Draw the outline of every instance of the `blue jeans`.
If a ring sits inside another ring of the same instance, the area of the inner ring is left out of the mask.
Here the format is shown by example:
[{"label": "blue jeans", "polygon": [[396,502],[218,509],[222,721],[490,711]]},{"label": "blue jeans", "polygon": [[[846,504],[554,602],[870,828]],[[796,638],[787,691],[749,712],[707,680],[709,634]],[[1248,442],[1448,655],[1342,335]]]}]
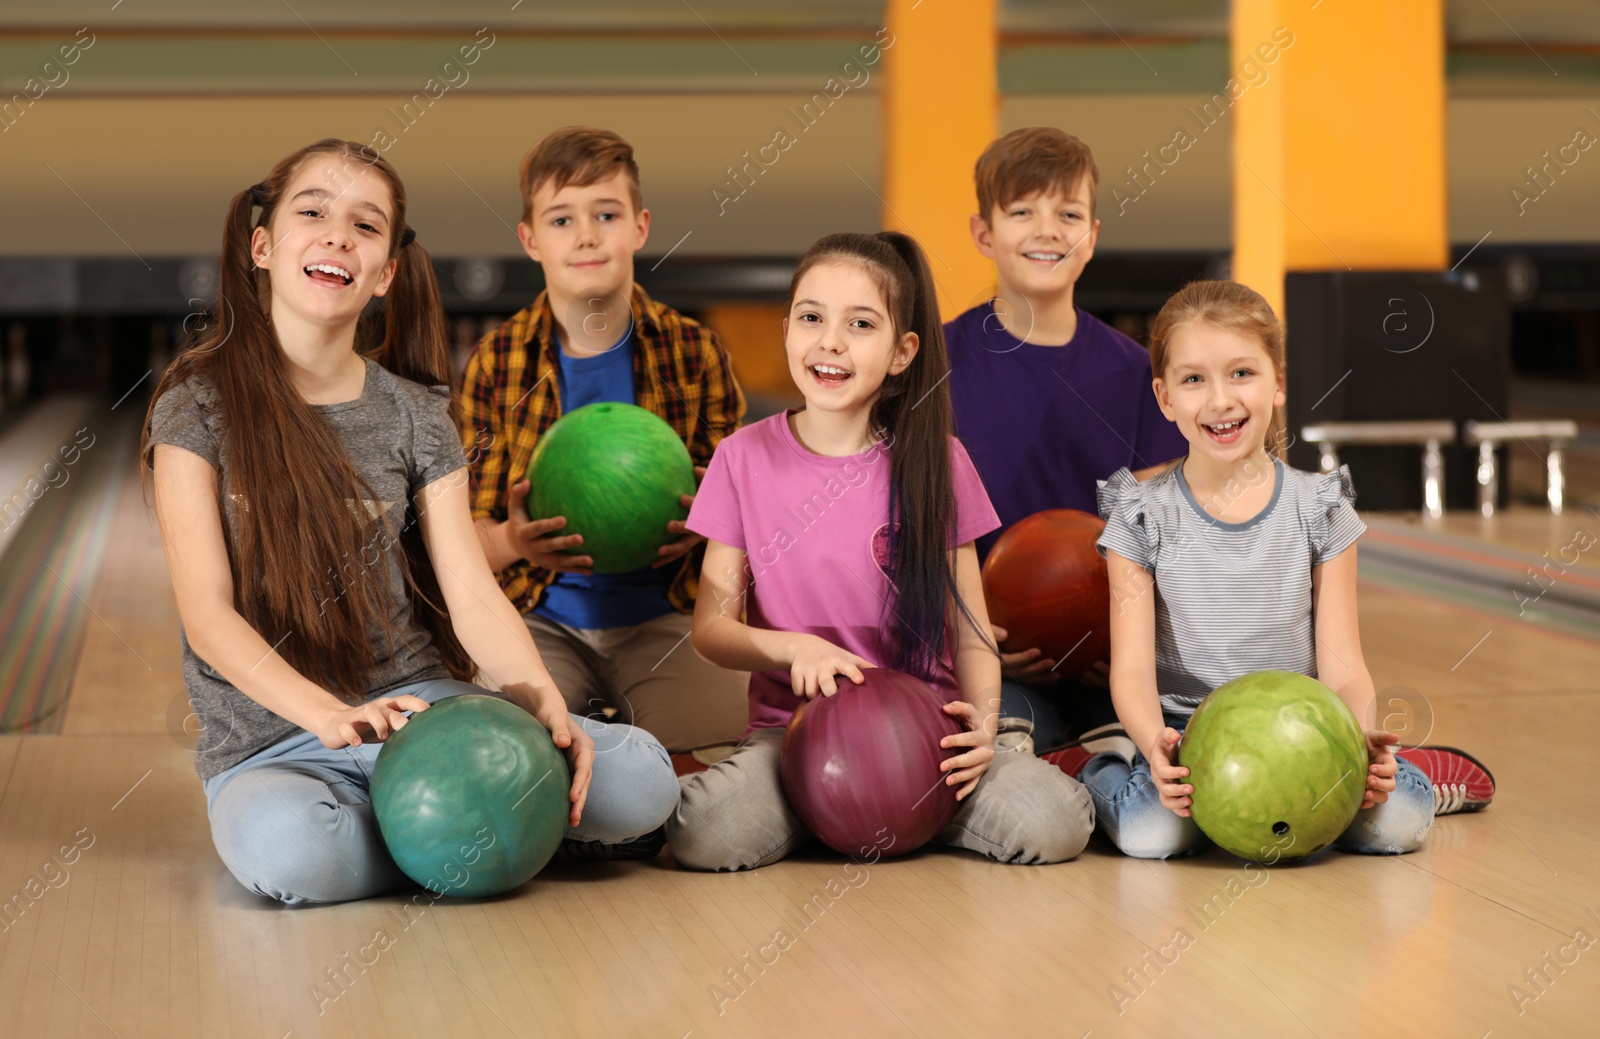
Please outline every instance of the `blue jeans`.
[{"label": "blue jeans", "polygon": [[[1140,752],[1131,766],[1117,753],[1095,755],[1084,767],[1079,778],[1094,800],[1099,828],[1124,854],[1139,858],[1165,858],[1195,854],[1212,845],[1193,820],[1163,807],[1146,757]],[[1333,845],[1345,851],[1367,854],[1402,854],[1420,849],[1433,825],[1434,805],[1431,780],[1406,759],[1398,759],[1396,788],[1385,803],[1361,811]],[[1190,716],[1166,714],[1165,724],[1182,732]]]},{"label": "blue jeans", "polygon": [[[370,775],[384,744],[372,742],[329,751],[314,734],[302,730],[203,782],[214,845],[225,866],[249,891],[293,905],[354,900],[397,890],[411,883],[391,860],[378,831],[369,793]],[[567,838],[618,844],[659,828],[678,806],[679,789],[669,756],[657,739],[639,728],[593,721],[573,715],[570,721],[583,726],[596,744],[593,774],[580,826],[567,829]],[[452,695],[493,693],[474,685],[443,678],[399,687],[386,696],[414,695],[431,703]]]},{"label": "blue jeans", "polygon": [[1117,721],[1108,690],[1089,686],[1070,679],[1053,686],[1036,686],[1002,678],[999,713],[1002,718],[1023,718],[1032,722],[1035,753],[1039,753],[1052,749],[1092,728]]}]

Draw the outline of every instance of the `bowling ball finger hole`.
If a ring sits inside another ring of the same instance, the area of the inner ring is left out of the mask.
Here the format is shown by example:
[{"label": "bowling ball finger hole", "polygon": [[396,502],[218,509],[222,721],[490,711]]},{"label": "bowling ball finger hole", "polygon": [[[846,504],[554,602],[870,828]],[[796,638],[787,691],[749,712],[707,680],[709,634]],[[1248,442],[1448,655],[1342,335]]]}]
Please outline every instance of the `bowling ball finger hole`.
[{"label": "bowling ball finger hole", "polygon": [[1271,828],[1275,836],[1281,837],[1288,833],[1290,829],[1289,823],[1278,821],[1273,824]]}]

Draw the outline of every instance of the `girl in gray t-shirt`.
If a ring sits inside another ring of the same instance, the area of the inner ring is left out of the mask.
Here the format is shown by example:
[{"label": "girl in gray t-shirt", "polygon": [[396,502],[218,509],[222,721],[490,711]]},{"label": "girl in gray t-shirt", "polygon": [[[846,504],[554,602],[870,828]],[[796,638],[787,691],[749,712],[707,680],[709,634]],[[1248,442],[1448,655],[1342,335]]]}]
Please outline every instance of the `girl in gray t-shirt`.
[{"label": "girl in gray t-shirt", "polygon": [[[387,735],[443,697],[487,691],[468,680],[480,671],[503,696],[539,719],[568,757],[571,776],[566,834],[573,854],[606,858],[660,849],[660,826],[676,805],[679,791],[666,751],[649,733],[570,715],[520,617],[491,574],[467,505],[467,460],[450,414],[447,329],[430,260],[405,224],[405,192],[391,165],[365,145],[328,139],[296,151],[232,200],[227,217],[217,299],[210,328],[162,376],[152,405],[142,456],[153,472],[157,512],[179,612],[186,687],[202,728],[196,755],[218,857],[248,890],[291,904],[342,901],[386,892],[407,883],[379,838],[368,779]],[[439,891],[466,882],[463,864],[441,862]],[[385,297],[382,312],[366,313],[376,297]]]},{"label": "girl in gray t-shirt", "polygon": [[1435,816],[1431,785],[1421,771],[1394,754],[1395,737],[1375,728],[1374,686],[1362,657],[1356,611],[1356,540],[1365,528],[1355,513],[1348,471],[1317,475],[1294,470],[1277,459],[1283,436],[1283,333],[1268,304],[1254,291],[1232,282],[1196,282],[1167,302],[1151,330],[1151,348],[1157,402],[1189,442],[1189,455],[1141,481],[1124,468],[1100,485],[1099,508],[1107,523],[1098,545],[1108,562],[1112,602],[1111,688],[1114,706],[1132,744],[1128,756],[1108,751],[1089,759],[1079,775],[1096,803],[1098,824],[1126,855],[1153,858],[1192,853],[1209,844],[1192,819],[1188,771],[1174,762],[1187,719],[1207,693],[1230,679],[1265,669],[1291,670],[1319,679],[1345,701],[1366,731],[1370,763],[1361,811],[1337,843],[1348,851],[1403,853],[1421,847]]}]

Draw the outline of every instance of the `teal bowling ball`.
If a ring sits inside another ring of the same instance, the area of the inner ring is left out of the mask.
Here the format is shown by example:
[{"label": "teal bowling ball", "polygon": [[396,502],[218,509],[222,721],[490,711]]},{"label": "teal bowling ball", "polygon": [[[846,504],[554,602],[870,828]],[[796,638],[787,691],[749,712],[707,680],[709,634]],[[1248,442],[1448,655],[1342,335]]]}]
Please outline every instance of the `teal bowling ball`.
[{"label": "teal bowling ball", "polygon": [[566,759],[544,726],[520,707],[493,696],[470,694],[448,697],[412,715],[405,726],[390,735],[377,757],[369,789],[379,829],[391,857],[406,875],[431,891],[456,897],[484,897],[515,889],[538,873],[554,854],[567,829],[570,777]]}]

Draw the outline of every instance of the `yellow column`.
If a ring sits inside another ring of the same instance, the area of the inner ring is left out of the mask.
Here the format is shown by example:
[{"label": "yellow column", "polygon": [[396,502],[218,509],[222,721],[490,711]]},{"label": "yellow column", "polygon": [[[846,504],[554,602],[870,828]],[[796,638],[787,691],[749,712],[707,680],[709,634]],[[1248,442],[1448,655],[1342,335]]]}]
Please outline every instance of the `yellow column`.
[{"label": "yellow column", "polygon": [[1230,110],[1234,123],[1234,278],[1260,291],[1282,316],[1285,272],[1292,270],[1441,269],[1448,265],[1444,0],[1408,0],[1404,3],[1354,3],[1343,0],[1233,0],[1229,81],[1212,106]]},{"label": "yellow column", "polygon": [[967,221],[977,208],[973,171],[978,155],[997,135],[999,111],[996,0],[887,0],[886,19],[893,40],[884,55],[882,226],[913,235],[923,247],[938,285],[941,310],[946,320],[967,308],[995,280],[992,263],[975,251]]}]

